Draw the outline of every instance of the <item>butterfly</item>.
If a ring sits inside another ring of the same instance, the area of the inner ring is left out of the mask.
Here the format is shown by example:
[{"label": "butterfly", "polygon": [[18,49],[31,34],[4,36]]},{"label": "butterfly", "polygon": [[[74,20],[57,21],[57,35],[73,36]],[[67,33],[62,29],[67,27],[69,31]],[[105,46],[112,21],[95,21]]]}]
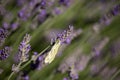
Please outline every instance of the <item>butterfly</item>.
[{"label": "butterfly", "polygon": [[45,64],[49,64],[54,60],[59,48],[60,48],[61,43],[60,40],[56,40],[55,44],[53,46],[49,52],[48,53],[46,57],[45,56],[45,61],[44,59]]}]

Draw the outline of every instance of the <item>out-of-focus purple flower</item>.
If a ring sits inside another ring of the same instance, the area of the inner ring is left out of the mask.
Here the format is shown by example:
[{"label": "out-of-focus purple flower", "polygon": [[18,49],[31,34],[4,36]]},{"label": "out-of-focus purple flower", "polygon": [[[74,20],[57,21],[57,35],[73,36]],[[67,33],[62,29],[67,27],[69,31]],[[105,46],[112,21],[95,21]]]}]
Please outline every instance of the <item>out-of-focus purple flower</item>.
[{"label": "out-of-focus purple flower", "polygon": [[23,9],[19,11],[18,16],[19,18],[25,21],[29,18],[31,14],[30,13],[30,9],[26,7],[23,7],[25,8],[21,8]]},{"label": "out-of-focus purple flower", "polygon": [[62,13],[61,9],[59,8],[55,8],[53,11],[54,14],[58,15]]},{"label": "out-of-focus purple flower", "polygon": [[28,34],[26,34],[22,42],[20,43],[19,48],[19,58],[20,62],[24,62],[28,60],[29,55],[28,54],[30,50],[31,47],[29,43],[31,38],[32,37]]},{"label": "out-of-focus purple flower", "polygon": [[45,6],[46,2],[45,0],[41,0],[41,6]]},{"label": "out-of-focus purple flower", "polygon": [[116,15],[120,14],[120,4],[119,4],[115,6],[112,11],[114,16],[115,15]]},{"label": "out-of-focus purple flower", "polygon": [[8,30],[0,28],[0,46],[2,46],[2,45],[5,41],[6,38],[9,34]]},{"label": "out-of-focus purple flower", "polygon": [[40,2],[39,0],[30,0],[29,4],[30,8],[32,5],[32,7],[36,5],[36,4]]},{"label": "out-of-focus purple flower", "polygon": [[36,69],[40,70],[43,66],[44,56],[44,54],[39,56],[34,62],[34,58],[39,54],[36,52],[35,51],[33,56],[35,56],[31,58],[33,58],[33,62],[31,64],[31,68],[32,70]]},{"label": "out-of-focus purple flower", "polygon": [[9,29],[10,27],[8,23],[6,21],[5,23],[4,21],[3,26],[5,29]]},{"label": "out-of-focus purple flower", "polygon": [[24,71],[26,70],[22,71],[21,71],[17,77],[17,79],[15,80],[30,80],[29,74],[28,76],[29,71]]},{"label": "out-of-focus purple flower", "polygon": [[5,47],[4,49],[0,50],[0,60],[6,60],[4,59],[8,58],[9,55],[11,51],[11,48],[9,47]]},{"label": "out-of-focus purple flower", "polygon": [[23,71],[22,75],[21,76],[21,80],[29,80],[28,72],[27,71]]},{"label": "out-of-focus purple flower", "polygon": [[79,78],[78,71],[75,67],[74,65],[70,67],[69,73],[69,77],[73,80],[75,80]]},{"label": "out-of-focus purple flower", "polygon": [[45,9],[42,9],[40,13],[38,15],[38,19],[40,22],[44,22],[46,19],[48,14],[47,13]]},{"label": "out-of-focus purple flower", "polygon": [[71,76],[72,80],[75,80],[79,78],[79,75],[76,73],[70,73],[70,78]]},{"label": "out-of-focus purple flower", "polygon": [[46,4],[47,4],[46,1],[47,0],[41,0],[40,4],[41,6],[41,8],[45,8]]},{"label": "out-of-focus purple flower", "polygon": [[22,78],[22,80],[29,80],[29,76],[27,75],[23,75]]},{"label": "out-of-focus purple flower", "polygon": [[13,31],[17,29],[18,27],[18,23],[13,23],[12,25],[11,23],[11,28]]},{"label": "out-of-focus purple flower", "polygon": [[73,26],[69,26],[69,28],[60,34],[59,33],[57,39],[61,41],[61,43],[68,43],[68,45],[71,41],[73,37],[72,33],[73,35]]},{"label": "out-of-focus purple flower", "polygon": [[70,4],[70,0],[59,0],[59,3],[65,5],[65,6],[69,6]]},{"label": "out-of-focus purple flower", "polygon": [[100,23],[108,25],[111,23],[113,16],[116,16],[120,14],[120,4],[117,5],[110,11],[106,14],[100,19]]},{"label": "out-of-focus purple flower", "polygon": [[39,63],[39,59],[37,58],[36,60],[36,56],[39,54],[36,52],[34,52],[34,55],[32,57],[33,62],[31,62],[31,66],[30,64],[32,70],[36,69],[37,67],[38,69]]}]

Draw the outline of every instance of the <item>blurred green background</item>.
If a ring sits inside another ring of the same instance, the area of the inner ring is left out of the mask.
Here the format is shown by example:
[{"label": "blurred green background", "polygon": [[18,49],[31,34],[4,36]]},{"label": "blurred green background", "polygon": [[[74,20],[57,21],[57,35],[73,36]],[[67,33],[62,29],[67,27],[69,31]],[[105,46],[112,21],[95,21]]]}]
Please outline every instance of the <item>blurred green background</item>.
[{"label": "blurred green background", "polygon": [[[64,30],[64,29],[68,28],[69,25],[73,25],[75,29],[76,30],[81,29],[82,31],[83,32],[72,40],[71,44],[62,46],[59,51],[58,54],[62,54],[57,56],[56,56],[55,60],[50,64],[49,64],[40,70],[30,70],[29,64],[26,68],[22,70],[29,71],[28,75],[30,79],[31,80],[63,80],[63,78],[68,77],[69,72],[65,71],[67,72],[62,73],[59,71],[57,71],[62,64],[74,64],[75,59],[78,59],[79,65],[82,69],[78,71],[79,79],[77,80],[111,80],[114,74],[119,70],[120,70],[120,36],[119,38],[120,32],[120,16],[118,15],[114,16],[110,16],[107,20],[102,22],[101,24],[100,19],[104,17],[104,15],[108,17],[110,15],[106,15],[112,10],[114,6],[119,4],[119,1],[115,0],[71,0],[71,2],[69,6],[58,5],[56,0],[55,4],[51,8],[47,7],[47,10],[51,15],[45,19],[45,21],[41,23],[35,23],[37,22],[36,17],[38,16],[30,16],[27,21],[23,21],[18,17],[18,13],[20,9],[29,3],[29,0],[21,6],[17,6],[16,0],[1,0],[0,7],[1,14],[0,17],[0,24],[2,28],[2,26],[4,22],[11,24],[14,22],[18,22],[19,23],[19,27],[15,30],[13,32],[10,28],[11,33],[7,38],[4,45],[0,48],[1,49],[5,46],[11,46],[12,48],[12,52],[8,55],[10,55],[6,60],[2,61],[0,61],[0,69],[1,71],[0,76],[0,80],[7,80],[7,78],[10,74],[12,72],[11,69],[13,64],[18,64],[15,60],[15,55],[17,54],[19,45],[23,38],[26,33],[29,33],[32,37],[31,42],[30,40],[31,48],[32,48],[29,54],[33,56],[33,52],[40,52],[44,49],[49,45],[50,45],[51,39],[56,37],[57,33]],[[63,11],[62,13],[58,15],[52,14],[52,9],[56,6],[60,7]],[[6,15],[8,13],[12,14],[12,18],[8,18],[11,16],[6,17],[3,13],[2,7],[4,7],[6,11]],[[16,78],[19,76],[20,72],[14,75],[11,80],[20,80]],[[120,73],[118,73],[113,80],[120,80]],[[31,26],[32,24],[36,26],[35,27],[34,30]],[[110,23],[106,23],[106,21],[109,21],[110,19]],[[98,56],[97,54],[96,56],[97,52],[98,50]]]}]

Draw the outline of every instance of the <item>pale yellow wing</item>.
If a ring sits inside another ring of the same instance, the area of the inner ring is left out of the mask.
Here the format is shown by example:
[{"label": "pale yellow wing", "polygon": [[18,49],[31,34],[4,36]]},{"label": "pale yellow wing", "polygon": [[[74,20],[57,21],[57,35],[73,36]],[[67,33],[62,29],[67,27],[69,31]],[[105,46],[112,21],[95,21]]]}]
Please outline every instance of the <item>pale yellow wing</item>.
[{"label": "pale yellow wing", "polygon": [[45,58],[45,64],[51,63],[55,58],[56,55],[60,46],[60,41],[58,39],[53,46],[51,50],[50,50]]}]

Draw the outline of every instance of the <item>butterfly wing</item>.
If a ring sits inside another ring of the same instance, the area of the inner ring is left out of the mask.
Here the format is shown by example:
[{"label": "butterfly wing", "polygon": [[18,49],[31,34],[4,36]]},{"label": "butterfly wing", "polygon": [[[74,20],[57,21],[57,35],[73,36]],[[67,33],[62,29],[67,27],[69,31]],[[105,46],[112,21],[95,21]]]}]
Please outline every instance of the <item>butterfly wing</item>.
[{"label": "butterfly wing", "polygon": [[60,46],[60,41],[58,39],[55,44],[54,44],[52,48],[49,52],[47,56],[45,58],[45,63],[48,64],[46,63],[51,63],[54,59],[57,53]]}]

